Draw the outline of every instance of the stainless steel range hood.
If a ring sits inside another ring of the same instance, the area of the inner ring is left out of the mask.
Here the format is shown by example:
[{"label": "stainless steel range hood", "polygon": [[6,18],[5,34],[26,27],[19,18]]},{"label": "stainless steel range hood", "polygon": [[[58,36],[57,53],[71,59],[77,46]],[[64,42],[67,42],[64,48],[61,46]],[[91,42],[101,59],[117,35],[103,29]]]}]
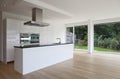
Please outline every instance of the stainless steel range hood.
[{"label": "stainless steel range hood", "polygon": [[43,13],[42,9],[34,8],[32,10],[32,21],[28,21],[24,23],[24,25],[37,26],[42,27],[49,26],[49,24],[48,23],[44,23],[42,20],[43,18],[42,14],[43,16],[42,12]]}]

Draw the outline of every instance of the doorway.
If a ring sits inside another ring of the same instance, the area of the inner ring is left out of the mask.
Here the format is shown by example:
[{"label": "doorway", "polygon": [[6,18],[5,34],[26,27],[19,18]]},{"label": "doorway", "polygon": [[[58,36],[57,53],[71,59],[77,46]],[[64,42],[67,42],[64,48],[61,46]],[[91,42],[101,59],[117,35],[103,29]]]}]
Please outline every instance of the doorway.
[{"label": "doorway", "polygon": [[87,26],[88,25],[81,25],[79,26],[75,26],[75,32],[74,36],[75,40],[74,38],[75,42],[75,49],[80,49],[87,50],[88,48],[87,49],[88,39]]},{"label": "doorway", "polygon": [[76,26],[68,27],[66,29],[66,42],[68,43],[73,42],[74,44],[74,49],[77,50],[86,50],[84,51],[88,50],[88,28],[87,27],[89,26],[85,25],[78,25],[80,26]]}]

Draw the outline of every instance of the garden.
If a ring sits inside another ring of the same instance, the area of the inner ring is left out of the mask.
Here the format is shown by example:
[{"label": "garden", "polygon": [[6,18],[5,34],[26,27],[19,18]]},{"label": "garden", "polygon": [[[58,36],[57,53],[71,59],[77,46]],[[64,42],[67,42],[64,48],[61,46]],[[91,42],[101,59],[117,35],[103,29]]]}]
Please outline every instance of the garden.
[{"label": "garden", "polygon": [[[110,23],[98,24],[94,25],[94,49],[98,51],[114,52],[120,52],[120,22],[115,22],[117,23]],[[78,49],[87,49],[87,25],[83,25],[81,26],[76,26],[75,29],[75,48]]]}]

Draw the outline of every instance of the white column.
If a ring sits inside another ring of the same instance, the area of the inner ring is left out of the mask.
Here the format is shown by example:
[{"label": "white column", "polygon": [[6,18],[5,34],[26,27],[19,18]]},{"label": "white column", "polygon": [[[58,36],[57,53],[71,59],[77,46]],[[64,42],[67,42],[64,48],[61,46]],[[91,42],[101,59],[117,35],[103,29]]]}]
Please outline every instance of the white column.
[{"label": "white column", "polygon": [[75,38],[74,40],[75,36],[75,27],[73,25],[73,43],[75,47]]},{"label": "white column", "polygon": [[94,50],[94,25],[92,21],[93,20],[88,20],[88,53],[92,54]]},{"label": "white column", "polygon": [[0,61],[2,61],[2,52],[3,54],[2,49],[3,49],[2,46],[2,37],[3,39],[2,34],[2,11],[0,9]]},{"label": "white column", "polygon": [[0,60],[1,62],[2,50],[2,41],[1,43],[2,39],[1,36],[2,38],[2,12],[0,10]]}]

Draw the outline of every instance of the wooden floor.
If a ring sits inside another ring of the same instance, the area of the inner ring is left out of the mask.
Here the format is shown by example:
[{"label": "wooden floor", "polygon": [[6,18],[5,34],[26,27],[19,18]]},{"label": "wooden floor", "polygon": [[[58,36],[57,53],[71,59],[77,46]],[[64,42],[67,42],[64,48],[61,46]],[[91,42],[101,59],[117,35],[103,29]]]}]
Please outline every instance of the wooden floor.
[{"label": "wooden floor", "polygon": [[23,76],[20,74],[14,71],[13,64],[13,63],[7,65],[3,64],[0,64],[0,79],[120,79],[120,55],[104,54],[98,54],[100,53],[90,55],[90,54],[85,53],[75,52],[74,57],[73,59],[66,61],[62,63],[57,64],[53,66],[45,68],[40,70]]}]

